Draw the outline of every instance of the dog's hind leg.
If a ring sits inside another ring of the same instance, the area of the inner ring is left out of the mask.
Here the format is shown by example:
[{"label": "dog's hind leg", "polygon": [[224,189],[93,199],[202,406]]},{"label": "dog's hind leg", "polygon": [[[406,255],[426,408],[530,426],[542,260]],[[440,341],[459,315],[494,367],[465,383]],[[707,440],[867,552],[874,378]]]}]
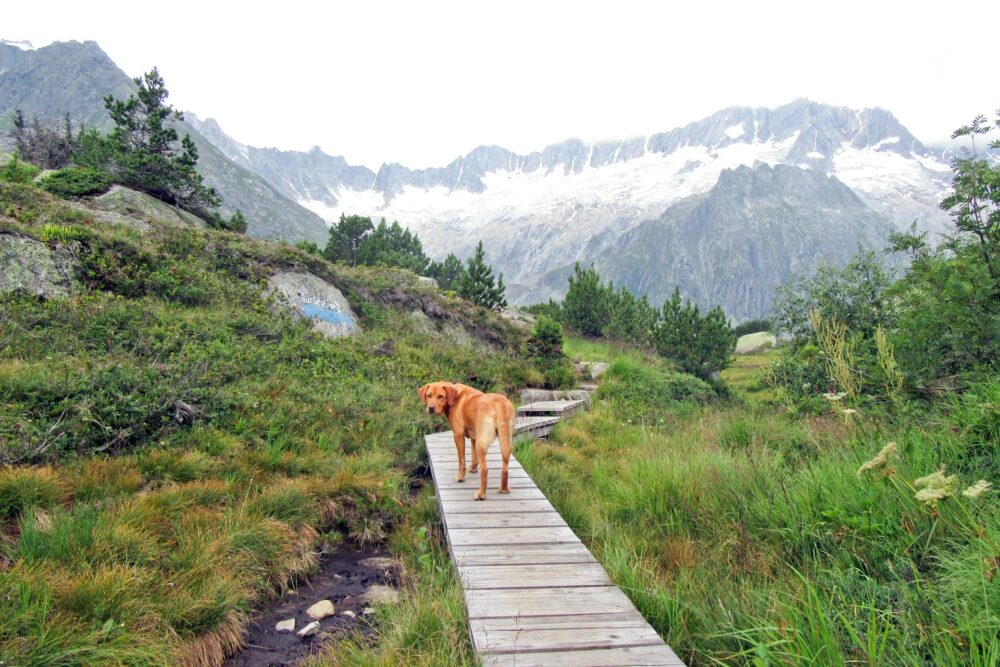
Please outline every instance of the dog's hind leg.
[{"label": "dog's hind leg", "polygon": [[478,427],[475,440],[476,444],[475,455],[479,467],[480,483],[479,489],[475,496],[475,500],[485,500],[487,487],[488,471],[486,458],[488,449],[496,435],[496,430],[493,419],[486,419]]},{"label": "dog's hind leg", "polygon": [[458,461],[458,470],[454,478],[456,482],[463,482],[466,474],[465,447],[465,439],[464,434],[455,434],[454,439],[457,451]]},{"label": "dog's hind leg", "polygon": [[469,468],[469,472],[474,473],[478,471],[479,462],[476,456],[476,439],[472,438],[471,441],[471,446],[472,450],[471,465]]},{"label": "dog's hind leg", "polygon": [[502,462],[501,479],[498,493],[505,494],[511,493],[508,483],[508,465],[512,447],[512,435],[514,428],[514,418],[509,420],[501,418],[498,421],[498,438],[500,443]]},{"label": "dog's hind leg", "polygon": [[478,446],[476,447],[475,454],[477,460],[479,464],[480,483],[478,492],[474,496],[474,500],[485,500],[486,494],[488,470],[486,461],[487,445],[480,444],[490,440],[479,440]]}]

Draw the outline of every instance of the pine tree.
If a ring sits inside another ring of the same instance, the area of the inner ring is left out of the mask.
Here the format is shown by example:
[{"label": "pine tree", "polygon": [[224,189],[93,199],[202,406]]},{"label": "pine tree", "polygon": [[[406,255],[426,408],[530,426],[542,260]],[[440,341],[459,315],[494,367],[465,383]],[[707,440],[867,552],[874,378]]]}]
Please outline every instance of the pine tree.
[{"label": "pine tree", "polygon": [[469,259],[463,276],[459,285],[459,295],[481,306],[498,311],[507,305],[504,294],[505,290],[502,273],[496,280],[493,275],[492,269],[485,261],[485,255],[482,240],[477,246],[474,256]]},{"label": "pine tree", "polygon": [[352,265],[358,264],[360,252],[363,243],[374,228],[369,217],[355,215],[347,216],[341,214],[339,221],[330,228],[328,241],[323,253],[324,257],[331,261],[343,262]]},{"label": "pine tree", "polygon": [[465,268],[459,259],[453,254],[449,254],[442,263],[432,262],[428,270],[428,275],[435,279],[440,289],[445,290],[458,290],[462,279],[465,273]]},{"label": "pine tree", "polygon": [[610,310],[609,297],[612,289],[603,285],[597,271],[592,268],[582,269],[579,264],[574,264],[574,275],[569,277],[569,287],[563,301],[563,321],[570,328],[586,336],[600,337],[610,319]]},{"label": "pine tree", "polygon": [[707,379],[730,365],[736,342],[736,337],[721,308],[717,306],[702,317],[698,306],[688,301],[682,302],[679,288],[675,288],[670,300],[665,302],[653,330],[653,343],[658,354],[674,362],[679,370]]},{"label": "pine tree", "polygon": [[[220,202],[214,190],[204,185],[202,176],[197,171],[198,151],[190,135],[185,135],[177,148],[178,133],[170,123],[183,120],[183,114],[164,102],[169,94],[162,78],[155,67],[149,72],[134,80],[139,89],[125,101],[119,100],[110,95],[103,100],[115,127],[110,136],[103,139],[92,134],[86,141],[96,141],[101,145],[87,146],[76,157],[77,163],[110,172],[118,183],[147,193],[163,201],[203,215],[218,207]],[[101,162],[88,165],[89,161]]]}]

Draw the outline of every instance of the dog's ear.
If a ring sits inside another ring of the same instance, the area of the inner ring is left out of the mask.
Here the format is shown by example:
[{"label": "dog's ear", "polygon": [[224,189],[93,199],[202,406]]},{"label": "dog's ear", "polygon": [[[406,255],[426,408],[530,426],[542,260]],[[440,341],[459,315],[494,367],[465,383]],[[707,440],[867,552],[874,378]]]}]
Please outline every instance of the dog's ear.
[{"label": "dog's ear", "polygon": [[455,404],[458,392],[455,384],[449,384],[445,386],[446,399],[449,406]]},{"label": "dog's ear", "polygon": [[426,384],[421,387],[417,391],[419,399],[424,402],[427,392],[430,385]]}]

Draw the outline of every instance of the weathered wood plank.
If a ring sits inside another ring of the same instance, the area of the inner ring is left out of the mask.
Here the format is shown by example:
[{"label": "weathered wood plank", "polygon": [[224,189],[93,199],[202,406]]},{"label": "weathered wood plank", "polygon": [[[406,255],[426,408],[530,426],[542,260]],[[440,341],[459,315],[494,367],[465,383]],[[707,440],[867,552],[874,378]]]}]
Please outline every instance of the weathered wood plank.
[{"label": "weathered wood plank", "polygon": [[449,528],[448,532],[451,545],[457,546],[466,545],[494,545],[503,546],[515,544],[543,544],[566,543],[579,543],[579,540],[569,527],[565,525],[559,526],[535,528]]},{"label": "weathered wood plank", "polygon": [[615,586],[599,587],[562,587],[519,589],[479,589],[466,592],[466,600],[470,619],[500,617],[565,614],[579,615],[589,613],[623,613],[636,610],[630,600]]},{"label": "weathered wood plank", "polygon": [[454,561],[458,567],[515,565],[522,566],[530,564],[545,564],[554,563],[570,565],[578,563],[596,563],[596,560],[583,543],[570,543],[534,545],[516,544],[500,549],[494,546],[453,545],[451,550]]},{"label": "weathered wood plank", "polygon": [[[545,499],[544,494],[536,488],[526,489],[519,489],[508,494],[501,494],[497,492],[500,474],[498,470],[495,475],[491,471],[488,477],[487,502],[509,502],[513,500],[538,499]],[[438,489],[437,496],[442,499],[453,500],[471,500],[478,489],[478,477],[471,484],[467,481],[468,487]]]},{"label": "weathered wood plank", "polygon": [[519,652],[563,650],[604,649],[620,647],[654,646],[663,644],[662,638],[640,617],[635,619],[627,626],[609,627],[605,626],[569,627],[550,629],[521,628],[514,630],[487,630],[473,623],[472,628],[477,650],[481,652]]},{"label": "weathered wood plank", "polygon": [[459,567],[460,578],[465,589],[543,588],[588,586],[612,586],[613,582],[609,578],[600,564],[596,562],[569,566],[563,564],[533,565],[482,566]]},{"label": "weathered wood plank", "polygon": [[447,517],[454,515],[464,514],[512,513],[547,512],[555,511],[547,499],[513,499],[500,503],[495,503],[476,501],[470,498],[456,500],[452,499],[439,501]]},{"label": "weathered wood plank", "polygon": [[448,530],[463,528],[508,528],[531,527],[553,527],[566,526],[565,522],[557,512],[509,513],[483,513],[479,514],[469,513],[447,515],[446,521]]},{"label": "weathered wood plank", "polygon": [[523,652],[507,653],[481,653],[483,667],[551,667],[556,665],[563,667],[683,667],[683,663],[669,647],[662,643],[657,646],[643,646],[624,648],[600,649],[569,651]]},{"label": "weathered wood plank", "polygon": [[519,416],[530,416],[543,415],[549,413],[562,416],[566,416],[585,407],[586,401],[579,399],[573,400],[549,401],[538,401],[519,406],[517,410]]},{"label": "weathered wood plank", "polygon": [[502,631],[556,629],[572,628],[579,629],[626,628],[647,624],[639,612],[635,610],[624,613],[596,613],[580,615],[562,615],[494,618],[476,619],[472,624],[475,629],[487,632]]}]

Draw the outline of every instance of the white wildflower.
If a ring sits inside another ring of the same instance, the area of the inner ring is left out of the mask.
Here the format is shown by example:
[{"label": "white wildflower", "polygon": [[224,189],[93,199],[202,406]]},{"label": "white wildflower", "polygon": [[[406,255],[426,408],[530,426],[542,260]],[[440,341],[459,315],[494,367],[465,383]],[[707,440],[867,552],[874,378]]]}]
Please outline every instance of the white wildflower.
[{"label": "white wildflower", "polygon": [[936,506],[938,501],[951,496],[953,494],[951,490],[944,488],[929,487],[920,490],[915,494],[915,498],[919,501],[930,506]]},{"label": "white wildflower", "polygon": [[914,480],[914,487],[921,489],[914,495],[917,500],[933,507],[937,504],[938,501],[954,495],[957,479],[956,475],[946,476],[942,467],[942,469],[924,477]]},{"label": "white wildflower", "polygon": [[971,499],[976,499],[990,488],[991,484],[985,480],[980,480],[973,485],[965,489],[962,493],[962,495]]},{"label": "white wildflower", "polygon": [[888,442],[876,456],[862,465],[857,472],[857,476],[860,477],[866,472],[870,470],[879,470],[883,469],[888,465],[890,458],[898,455],[898,447],[896,442]]},{"label": "white wildflower", "polygon": [[839,410],[840,414],[844,417],[845,421],[849,422],[853,419],[857,418],[860,413],[855,409],[847,408]]},{"label": "white wildflower", "polygon": [[831,392],[822,394],[823,398],[829,401],[834,402],[840,401],[847,396],[847,392],[841,392],[835,393]]}]

